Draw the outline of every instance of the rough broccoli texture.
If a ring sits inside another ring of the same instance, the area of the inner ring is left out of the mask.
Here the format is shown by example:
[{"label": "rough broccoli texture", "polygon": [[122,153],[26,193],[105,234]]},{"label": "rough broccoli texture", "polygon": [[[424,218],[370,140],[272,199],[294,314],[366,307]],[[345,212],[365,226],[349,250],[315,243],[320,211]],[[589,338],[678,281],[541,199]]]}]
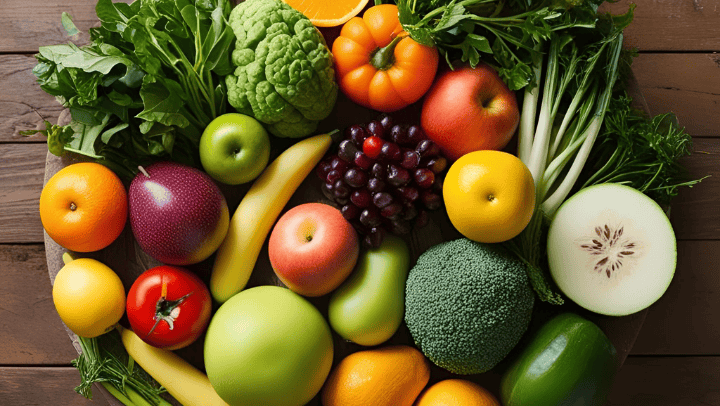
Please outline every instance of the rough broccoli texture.
[{"label": "rough broccoli texture", "polygon": [[234,72],[226,77],[229,103],[241,113],[249,115],[266,124],[267,129],[278,137],[304,137],[315,131],[318,122],[329,115],[337,98],[337,86],[335,82],[331,55],[321,34],[304,15],[278,0],[248,0],[239,4],[230,14],[229,23],[236,35],[236,47],[232,54],[232,62],[237,67]]},{"label": "rough broccoli texture", "polygon": [[480,244],[464,238],[434,246],[420,256],[415,266],[411,269],[406,285],[406,305],[405,320],[415,343],[429,359],[437,365],[457,374],[474,374],[488,371],[503,359],[518,342],[528,327],[534,303],[534,295],[526,274],[524,264],[513,255],[497,245]]}]

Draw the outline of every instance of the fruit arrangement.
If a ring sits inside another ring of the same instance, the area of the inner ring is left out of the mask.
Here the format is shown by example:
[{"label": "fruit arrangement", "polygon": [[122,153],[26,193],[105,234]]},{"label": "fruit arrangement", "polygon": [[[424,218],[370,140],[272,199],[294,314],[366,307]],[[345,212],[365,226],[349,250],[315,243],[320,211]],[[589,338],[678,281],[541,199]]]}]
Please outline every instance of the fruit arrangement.
[{"label": "fruit arrangement", "polygon": [[[678,158],[689,153],[689,138],[681,129],[657,125],[668,117],[647,118],[632,110],[620,71],[622,32],[632,19],[632,12],[609,19],[582,2],[569,9],[555,2],[436,1],[318,2],[247,0],[233,8],[227,0],[116,3],[100,0],[97,7],[102,26],[92,29],[90,45],[41,47],[35,72],[42,89],[59,97],[74,114],[70,126],[50,125],[45,131],[51,153],[82,155],[97,162],[75,163],[57,172],[45,185],[40,200],[41,221],[50,238],[69,252],[53,284],[53,299],[60,318],[79,338],[83,352],[75,362],[84,382],[75,390],[89,398],[97,381],[124,405],[167,405],[166,392],[183,405],[465,406],[602,405],[613,381],[618,353],[592,314],[622,316],[647,308],[665,292],[674,275],[677,243],[664,211],[679,187],[698,182],[685,179]],[[108,251],[126,233],[153,264],[128,281],[130,271],[78,256]],[[333,122],[336,100],[357,119]],[[69,73],[92,84],[93,92],[67,78]],[[505,150],[517,133],[517,155]],[[315,29],[343,25],[331,42],[332,32]],[[502,373],[500,386],[482,378]],[[604,162],[634,162],[611,169]],[[657,152],[657,141],[675,153]],[[83,64],[91,56],[102,62]]]}]

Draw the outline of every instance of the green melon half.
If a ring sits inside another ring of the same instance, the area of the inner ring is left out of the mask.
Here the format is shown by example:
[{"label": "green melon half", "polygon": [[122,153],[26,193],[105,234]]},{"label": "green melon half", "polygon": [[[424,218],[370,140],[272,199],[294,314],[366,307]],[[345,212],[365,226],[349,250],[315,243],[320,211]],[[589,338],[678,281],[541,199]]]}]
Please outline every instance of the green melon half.
[{"label": "green melon half", "polygon": [[564,294],[584,308],[600,314],[619,316],[635,313],[649,306],[663,295],[672,280],[676,266],[676,239],[669,220],[659,205],[642,193],[633,188],[616,184],[603,184],[584,189],[573,196],[559,208],[550,226],[547,246],[550,271],[553,278]]}]

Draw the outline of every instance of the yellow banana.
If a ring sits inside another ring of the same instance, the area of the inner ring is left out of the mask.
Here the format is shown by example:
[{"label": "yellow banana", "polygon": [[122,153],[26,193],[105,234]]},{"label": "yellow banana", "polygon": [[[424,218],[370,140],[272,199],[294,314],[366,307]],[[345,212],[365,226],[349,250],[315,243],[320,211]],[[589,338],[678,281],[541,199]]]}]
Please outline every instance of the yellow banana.
[{"label": "yellow banana", "polygon": [[228,231],[224,240],[217,252],[210,281],[210,289],[215,300],[223,303],[246,286],[262,246],[275,221],[295,191],[321,159],[331,144],[331,137],[327,134],[322,134],[300,141],[289,148],[271,163],[254,183],[243,199],[232,217]]},{"label": "yellow banana", "polygon": [[151,376],[159,383],[179,402],[185,406],[229,406],[215,391],[206,375],[171,351],[153,347],[143,341],[131,330],[120,328],[123,345],[130,356]]}]

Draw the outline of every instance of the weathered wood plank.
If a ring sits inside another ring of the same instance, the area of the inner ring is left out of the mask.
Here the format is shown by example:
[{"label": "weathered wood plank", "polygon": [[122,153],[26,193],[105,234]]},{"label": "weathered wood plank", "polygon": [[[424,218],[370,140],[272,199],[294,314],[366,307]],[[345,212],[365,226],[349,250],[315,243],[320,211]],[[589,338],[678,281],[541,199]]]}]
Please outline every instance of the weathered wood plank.
[{"label": "weathered wood plank", "polygon": [[720,54],[672,54],[639,54],[633,65],[633,70],[650,109],[653,115],[672,111],[677,115],[681,125],[685,126],[687,132],[695,136],[709,136],[720,137],[720,120],[717,113],[720,108]]},{"label": "weathered wood plank", "polygon": [[692,188],[683,188],[672,204],[671,219],[678,239],[685,240],[713,240],[720,239],[720,180],[720,139],[712,138],[694,139],[694,154],[682,161],[692,178],[700,178],[709,174],[711,176]]},{"label": "weathered wood plank", "polygon": [[634,357],[630,356],[616,378],[607,406],[720,406],[720,357]]},{"label": "weathered wood plank", "polygon": [[37,134],[28,137],[19,135],[20,131],[36,129],[44,129],[43,119],[48,120],[52,123],[56,123],[63,107],[56,102],[54,97],[41,90],[32,72],[37,60],[31,55],[1,55],[0,60],[0,142],[41,142],[45,140],[44,136]]},{"label": "weathered wood plank", "polygon": [[38,368],[34,367],[1,367],[0,372],[0,403],[5,405],[42,406],[52,405],[57,406],[109,406],[98,389],[94,388],[94,395],[92,401],[86,399],[82,396],[74,392],[73,388],[80,384],[80,376],[74,368],[68,367]]},{"label": "weathered wood plank", "polygon": [[55,309],[52,299],[52,289],[48,278],[44,245],[0,245],[0,362],[5,365],[35,364],[48,365],[68,365],[72,359],[76,358],[77,354]]},{"label": "weathered wood plank", "polygon": [[674,279],[664,296],[650,308],[641,331],[632,350],[631,354],[720,354],[720,326],[717,322],[720,316],[720,278],[717,265],[720,261],[720,241],[686,241],[678,243],[678,265]]},{"label": "weathered wood plank", "polygon": [[46,144],[0,144],[0,161],[2,165],[0,172],[0,217],[0,243],[43,242],[42,227],[39,215],[39,197],[42,189],[47,149]]},{"label": "weathered wood plank", "polygon": [[627,12],[630,3],[637,4],[633,22],[625,31],[626,43],[643,51],[670,50],[683,50],[715,51],[720,50],[720,38],[717,34],[717,28],[720,24],[720,3],[716,0],[688,0],[684,1],[670,0],[621,0],[614,4],[605,4],[602,8],[615,14]]}]

